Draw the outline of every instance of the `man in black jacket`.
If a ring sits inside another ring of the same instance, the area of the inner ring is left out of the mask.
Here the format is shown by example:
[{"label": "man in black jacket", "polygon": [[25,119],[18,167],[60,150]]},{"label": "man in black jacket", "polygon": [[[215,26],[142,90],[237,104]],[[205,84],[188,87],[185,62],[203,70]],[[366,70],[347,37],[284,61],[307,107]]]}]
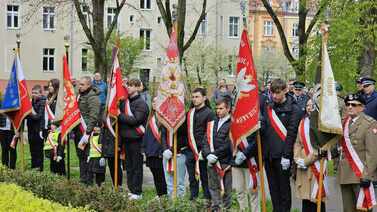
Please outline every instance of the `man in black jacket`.
[{"label": "man in black jacket", "polygon": [[289,212],[291,207],[290,169],[293,156],[293,146],[296,139],[299,121],[300,121],[300,110],[295,101],[291,96],[287,94],[288,91],[286,82],[280,79],[274,79],[271,84],[271,101],[267,101],[263,103],[261,112],[262,116],[262,128],[261,128],[263,144],[263,155],[265,162],[265,168],[269,184],[269,187],[274,211],[279,212]]},{"label": "man in black jacket", "polygon": [[39,85],[35,85],[32,89],[32,104],[33,110],[31,114],[27,116],[28,138],[30,148],[31,158],[31,168],[36,169],[43,172],[43,148],[44,146],[43,131],[45,127],[44,111],[46,99],[42,94],[42,87]]},{"label": "man in black jacket", "polygon": [[206,96],[206,90],[203,88],[195,88],[192,93],[192,106],[187,115],[186,120],[188,132],[188,143],[190,148],[183,152],[186,156],[186,165],[189,176],[190,195],[190,199],[192,200],[197,198],[199,193],[199,182],[196,178],[197,160],[199,160],[199,167],[201,184],[203,189],[205,199],[210,199],[210,195],[208,187],[207,162],[205,158],[200,157],[201,152],[202,148],[202,142],[204,137],[207,130],[207,122],[214,120],[215,116],[212,110],[211,110],[209,101]]},{"label": "man in black jacket", "polygon": [[[220,211],[220,204],[222,204],[225,209],[229,210],[231,206],[232,175],[231,169],[232,153],[231,143],[229,135],[230,124],[231,122],[230,117],[231,97],[225,96],[216,101],[216,109],[217,117],[215,120],[208,123],[206,135],[203,137],[202,150],[203,157],[207,159],[208,161],[209,190],[211,195],[212,204],[211,209],[213,211]],[[224,192],[223,196],[220,194]]]},{"label": "man in black jacket", "polygon": [[142,139],[145,132],[145,128],[149,112],[148,107],[144,100],[140,96],[138,92],[141,82],[139,79],[131,79],[127,82],[128,100],[120,102],[120,110],[119,121],[121,142],[125,147],[126,160],[127,184],[130,191],[129,200],[137,200],[142,198],[143,167],[143,158],[141,146],[142,146]]}]

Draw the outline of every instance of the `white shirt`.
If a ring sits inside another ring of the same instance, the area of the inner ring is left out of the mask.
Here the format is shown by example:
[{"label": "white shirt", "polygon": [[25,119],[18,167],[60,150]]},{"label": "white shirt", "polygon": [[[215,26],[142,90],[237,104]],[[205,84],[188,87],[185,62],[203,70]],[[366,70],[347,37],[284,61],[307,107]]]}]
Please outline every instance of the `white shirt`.
[{"label": "white shirt", "polygon": [[10,130],[11,128],[11,123],[8,117],[6,119],[6,123],[5,127],[0,127],[0,130]]},{"label": "white shirt", "polygon": [[217,132],[225,122],[229,119],[230,119],[230,115],[228,115],[224,117],[219,119],[217,129]]}]

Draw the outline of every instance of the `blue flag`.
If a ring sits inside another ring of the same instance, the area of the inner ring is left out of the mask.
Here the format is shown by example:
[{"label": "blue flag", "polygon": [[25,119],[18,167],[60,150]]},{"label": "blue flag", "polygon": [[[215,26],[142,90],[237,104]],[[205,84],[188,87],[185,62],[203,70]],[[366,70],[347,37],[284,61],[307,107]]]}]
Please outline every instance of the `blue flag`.
[{"label": "blue flag", "polygon": [[19,84],[18,82],[16,66],[16,62],[14,62],[12,68],[10,78],[4,94],[3,100],[1,103],[0,108],[0,112],[7,112],[12,111],[19,110],[20,106]]}]

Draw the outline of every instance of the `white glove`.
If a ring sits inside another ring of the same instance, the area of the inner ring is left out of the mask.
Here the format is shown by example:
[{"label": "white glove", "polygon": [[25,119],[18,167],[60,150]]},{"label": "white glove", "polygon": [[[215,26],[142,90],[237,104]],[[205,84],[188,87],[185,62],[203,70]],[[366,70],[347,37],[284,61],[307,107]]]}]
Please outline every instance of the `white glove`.
[{"label": "white glove", "polygon": [[172,158],[173,154],[170,149],[166,149],[163,153],[163,158],[167,160],[170,160]]},{"label": "white glove", "polygon": [[208,154],[206,158],[210,164],[212,164],[216,163],[218,158],[217,157],[217,156],[213,154],[209,154],[209,156]]},{"label": "white glove", "polygon": [[101,158],[99,161],[99,165],[100,167],[104,167],[106,164],[105,158]]},{"label": "white glove", "polygon": [[207,160],[207,165],[208,167],[212,167],[214,165]]},{"label": "white glove", "polygon": [[79,143],[79,147],[81,145],[87,144],[89,140],[90,135],[86,134],[84,134],[81,139]]},{"label": "white glove", "polygon": [[42,139],[44,139],[43,134],[43,132],[41,130],[39,133],[39,137]]},{"label": "white glove", "polygon": [[61,156],[57,156],[56,161],[56,162],[60,162],[62,159],[62,157]]},{"label": "white glove", "polygon": [[288,170],[290,166],[290,160],[283,157],[281,159],[281,165],[283,170]]},{"label": "white glove", "polygon": [[296,165],[297,163],[297,168],[306,169],[307,167],[305,165],[304,159],[300,158],[298,160],[297,158]]},{"label": "white glove", "polygon": [[236,155],[235,162],[236,166],[237,165],[243,164],[242,163],[246,158],[246,157],[243,152],[239,151],[238,151]]}]

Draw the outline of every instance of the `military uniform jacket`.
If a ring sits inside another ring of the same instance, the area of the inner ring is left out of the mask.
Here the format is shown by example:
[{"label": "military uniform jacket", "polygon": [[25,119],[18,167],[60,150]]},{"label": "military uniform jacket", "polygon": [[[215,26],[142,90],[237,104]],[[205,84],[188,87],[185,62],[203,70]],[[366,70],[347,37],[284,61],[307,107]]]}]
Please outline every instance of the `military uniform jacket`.
[{"label": "military uniform jacket", "polygon": [[[371,117],[361,113],[355,122],[350,121],[349,132],[349,137],[352,145],[363,164],[364,165],[363,178],[371,180],[376,180],[377,158],[377,122]],[[361,181],[354,173],[345,157],[344,153],[342,153],[339,163],[338,174],[338,180],[340,184],[357,184]]]},{"label": "military uniform jacket", "polygon": [[365,101],[366,99],[366,104],[364,112],[368,115],[377,120],[377,93],[375,90],[370,96],[364,95]]},{"label": "military uniform jacket", "polygon": [[98,123],[101,118],[102,117],[99,117],[100,108],[99,97],[99,92],[96,87],[91,87],[86,91],[82,93],[80,93],[78,101],[79,108],[82,116],[85,122],[87,127],[86,132],[90,133]]}]

